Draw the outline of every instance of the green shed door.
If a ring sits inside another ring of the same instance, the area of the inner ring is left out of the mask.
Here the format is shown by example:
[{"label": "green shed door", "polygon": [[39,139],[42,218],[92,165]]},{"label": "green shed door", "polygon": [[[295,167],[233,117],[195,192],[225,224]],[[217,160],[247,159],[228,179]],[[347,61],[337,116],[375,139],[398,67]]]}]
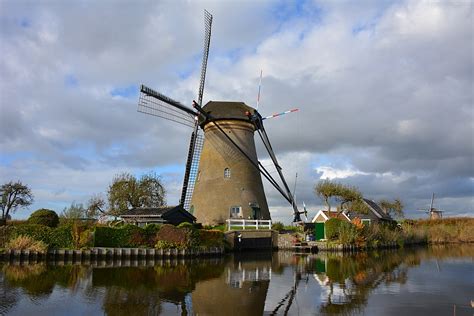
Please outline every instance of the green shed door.
[{"label": "green shed door", "polygon": [[325,227],[324,223],[315,223],[315,236],[316,240],[326,239],[325,238]]}]

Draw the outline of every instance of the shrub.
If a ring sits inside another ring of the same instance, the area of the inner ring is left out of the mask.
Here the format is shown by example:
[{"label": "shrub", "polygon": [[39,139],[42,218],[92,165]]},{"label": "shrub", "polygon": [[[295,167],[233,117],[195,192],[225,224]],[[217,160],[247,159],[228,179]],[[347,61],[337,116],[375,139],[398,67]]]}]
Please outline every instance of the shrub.
[{"label": "shrub", "polygon": [[14,227],[13,227],[9,225],[5,226],[0,226],[0,248],[4,248],[5,246],[11,238],[14,232]]},{"label": "shrub", "polygon": [[355,243],[358,238],[359,234],[359,232],[355,225],[354,225],[347,223],[350,225],[346,225],[343,221],[338,229],[338,237],[340,242],[345,245],[351,244]]},{"label": "shrub", "polygon": [[195,244],[200,246],[203,247],[223,247],[225,244],[224,232],[217,230],[201,230],[199,231],[198,232],[198,239],[196,243]]},{"label": "shrub", "polygon": [[150,225],[146,225],[143,229],[144,237],[144,241],[147,246],[152,247],[156,244],[156,236],[160,229],[161,229],[161,225],[157,224],[148,224]]},{"label": "shrub", "polygon": [[393,228],[387,225],[374,223],[366,227],[363,232],[367,242],[371,246],[376,247],[376,246],[385,244],[387,243],[396,242],[400,245],[404,243],[404,235],[399,229]]},{"label": "shrub", "polygon": [[28,220],[29,224],[37,224],[46,226],[51,227],[57,227],[59,220],[57,213],[52,210],[46,209],[39,209],[31,214]]},{"label": "shrub", "polygon": [[185,247],[183,245],[172,242],[162,240],[158,240],[156,244],[155,243],[155,248],[160,249],[184,249]]},{"label": "shrub", "polygon": [[46,252],[48,247],[47,246],[43,241],[38,241],[28,236],[21,235],[9,241],[6,245],[6,249],[15,250],[24,250],[35,251],[39,252],[44,253]]},{"label": "shrub", "polygon": [[70,226],[61,226],[50,230],[49,237],[48,241],[47,242],[50,248],[56,248],[54,249],[63,248],[74,248],[75,245],[73,241],[72,231],[72,227]]},{"label": "shrub", "polygon": [[80,248],[80,241],[82,233],[88,229],[89,225],[86,223],[76,220],[70,220],[64,223],[68,223],[63,226],[67,226],[70,227],[72,237],[72,241],[75,248]]},{"label": "shrub", "polygon": [[86,231],[81,232],[78,243],[76,247],[77,248],[86,248],[93,247],[94,245],[94,234],[93,230],[89,229],[85,230]]},{"label": "shrub", "polygon": [[49,245],[52,228],[37,224],[24,224],[26,225],[22,225],[14,226],[14,231],[12,235],[13,238],[17,237],[21,235],[29,236],[35,240],[42,241],[47,244]]},{"label": "shrub", "polygon": [[332,240],[334,240],[338,238],[339,236],[339,227],[342,225],[343,221],[339,219],[336,218],[332,218],[325,222],[325,230],[327,239]]},{"label": "shrub", "polygon": [[43,242],[51,248],[70,248],[74,247],[74,245],[70,226],[61,226],[56,228],[52,228],[37,224],[29,224],[23,225],[14,226],[14,229],[12,235],[13,238],[23,235],[24,236],[28,236],[36,240]]},{"label": "shrub", "polygon": [[176,227],[181,228],[183,228],[194,229],[194,225],[191,223],[187,222],[183,222],[181,223]]},{"label": "shrub", "polygon": [[164,224],[156,235],[156,241],[165,241],[173,243],[177,245],[184,246],[188,246],[191,244],[191,240],[192,230],[187,228],[181,229],[169,224]]},{"label": "shrub", "polygon": [[280,222],[276,222],[272,224],[272,229],[275,230],[280,231],[284,230],[284,224]]},{"label": "shrub", "polygon": [[100,247],[136,247],[143,246],[147,245],[146,235],[143,229],[137,226],[129,224],[118,228],[106,227],[96,227],[95,232],[94,245]]}]

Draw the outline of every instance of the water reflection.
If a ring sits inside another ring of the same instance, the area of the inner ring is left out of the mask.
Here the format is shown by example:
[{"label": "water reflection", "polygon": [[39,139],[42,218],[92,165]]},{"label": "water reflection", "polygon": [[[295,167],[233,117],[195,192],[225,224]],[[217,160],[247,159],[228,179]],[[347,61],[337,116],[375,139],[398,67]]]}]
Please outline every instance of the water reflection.
[{"label": "water reflection", "polygon": [[[415,269],[425,262],[436,262],[437,273],[443,273],[445,259],[466,260],[472,264],[474,257],[474,246],[455,246],[353,254],[344,256],[336,254],[298,255],[286,252],[237,254],[218,259],[174,260],[151,262],[103,262],[88,264],[71,264],[63,265],[55,263],[27,264],[12,263],[0,265],[0,314],[26,314],[35,312],[35,314],[62,313],[61,306],[66,305],[78,314],[95,313],[113,315],[148,315],[167,314],[232,315],[293,314],[300,313],[345,314],[364,313],[372,307],[370,298],[382,291],[398,293],[398,289],[409,284],[410,279],[416,279],[422,273]],[[474,294],[474,288],[461,282],[455,288]],[[448,288],[450,284],[439,284]]]}]

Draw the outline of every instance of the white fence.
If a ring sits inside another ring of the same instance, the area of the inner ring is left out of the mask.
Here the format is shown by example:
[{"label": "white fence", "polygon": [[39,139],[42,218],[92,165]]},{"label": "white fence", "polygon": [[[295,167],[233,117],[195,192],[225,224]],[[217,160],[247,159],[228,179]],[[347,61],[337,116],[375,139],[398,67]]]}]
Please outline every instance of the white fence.
[{"label": "white fence", "polygon": [[228,219],[227,222],[227,226],[229,231],[232,230],[232,227],[238,227],[243,230],[248,229],[271,229],[272,224],[272,220],[257,220],[235,219]]}]

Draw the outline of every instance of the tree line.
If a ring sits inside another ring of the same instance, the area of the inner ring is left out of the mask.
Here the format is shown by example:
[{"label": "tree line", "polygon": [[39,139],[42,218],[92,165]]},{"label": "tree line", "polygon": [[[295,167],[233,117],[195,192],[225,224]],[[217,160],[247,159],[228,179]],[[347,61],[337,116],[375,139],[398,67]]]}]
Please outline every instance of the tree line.
[{"label": "tree line", "polygon": [[[119,216],[131,208],[142,207],[158,207],[166,205],[166,192],[160,176],[153,172],[137,177],[129,173],[125,172],[115,176],[108,188],[105,195],[100,193],[92,195],[85,204],[72,202],[70,206],[64,208],[60,215],[65,218],[96,218],[102,215]],[[331,203],[338,202],[337,211],[342,212],[350,210],[355,212],[368,213],[368,208],[363,199],[363,195],[357,187],[328,180],[322,180],[316,184],[314,191],[325,203],[329,211],[331,211]],[[11,218],[11,214],[32,204],[34,199],[31,189],[20,181],[11,181],[0,186],[0,207],[2,212],[0,220],[0,224]],[[399,198],[392,200],[383,199],[377,202],[388,215],[399,217],[403,217],[403,211],[404,205]]]},{"label": "tree line", "polygon": [[[153,172],[137,177],[127,172],[116,174],[107,190],[105,195],[100,193],[92,195],[85,204],[81,203],[72,202],[70,206],[63,209],[60,216],[66,218],[96,218],[102,215],[119,216],[130,208],[141,207],[160,207],[166,205],[166,191],[160,176]],[[0,186],[0,206],[1,212],[0,225],[6,223],[6,220],[11,219],[11,215],[22,208],[26,208],[34,202],[34,196],[30,187],[20,181],[11,181]]]},{"label": "tree line", "polygon": [[[331,203],[334,201],[338,202],[337,212],[341,213],[345,211],[352,211],[360,213],[366,213],[369,211],[368,207],[363,200],[363,195],[357,187],[347,185],[329,180],[323,180],[318,182],[314,188],[315,194],[323,200],[327,207],[328,211],[331,211]],[[400,218],[404,216],[403,210],[404,206],[402,202],[399,198],[393,200],[383,199],[377,202],[383,210],[388,214]]]}]

